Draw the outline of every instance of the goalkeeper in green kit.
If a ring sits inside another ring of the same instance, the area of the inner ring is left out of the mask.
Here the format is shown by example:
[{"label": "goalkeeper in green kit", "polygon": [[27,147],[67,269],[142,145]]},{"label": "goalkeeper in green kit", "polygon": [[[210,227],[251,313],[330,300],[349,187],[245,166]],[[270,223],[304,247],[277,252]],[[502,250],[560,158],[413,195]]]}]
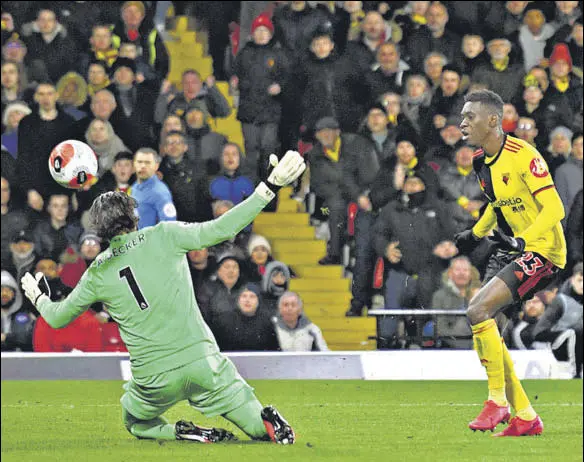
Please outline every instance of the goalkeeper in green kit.
[{"label": "goalkeeper in green kit", "polygon": [[134,199],[124,193],[110,192],[101,195],[93,203],[90,212],[97,234],[109,242],[109,247],[98,256],[66,299],[60,302],[51,302],[42,273],[24,275],[21,282],[26,295],[52,328],[63,328],[97,301],[106,305],[111,316],[119,325],[121,336],[129,351],[133,378],[124,385],[125,392],[121,399],[123,421],[129,432],[137,438],[169,440],[189,440],[209,443],[234,439],[234,434],[222,429],[200,427],[186,420],[171,424],[161,415],[178,402],[187,400],[191,406],[209,417],[220,415],[232,422],[253,439],[273,441],[282,444],[292,444],[296,435],[283,417],[271,406],[263,408],[250,387],[239,374],[231,361],[221,354],[212,333],[203,320],[196,302],[186,256],[190,250],[206,248],[233,237],[250,223],[275,196],[278,190],[296,180],[306,168],[303,158],[296,151],[288,151],[279,163],[273,154],[269,160],[273,168],[266,182],[261,182],[250,197],[216,220],[202,223],[162,222],[155,226],[138,230]]}]

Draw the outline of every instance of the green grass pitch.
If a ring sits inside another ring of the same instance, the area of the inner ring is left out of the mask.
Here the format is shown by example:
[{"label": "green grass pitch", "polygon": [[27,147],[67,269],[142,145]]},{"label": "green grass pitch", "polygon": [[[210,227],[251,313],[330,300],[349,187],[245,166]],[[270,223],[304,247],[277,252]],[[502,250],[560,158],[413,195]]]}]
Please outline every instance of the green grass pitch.
[{"label": "green grass pitch", "polygon": [[122,426],[119,402],[122,382],[112,381],[50,381],[3,382],[1,393],[2,462],[53,461],[63,462],[112,461],[164,462],[195,461],[199,462],[292,461],[553,461],[581,461],[583,445],[582,430],[582,381],[525,381],[526,388],[545,424],[544,434],[539,437],[493,439],[490,433],[471,432],[466,425],[480,410],[486,391],[485,382],[307,381],[251,381],[262,404],[274,404],[295,428],[298,443],[293,446],[279,446],[268,443],[251,442],[235,427],[221,418],[206,419],[182,402],[165,414],[172,422],[183,419],[206,425],[223,426],[235,432],[242,441],[235,443],[208,445],[186,442],[159,442],[133,439]]}]

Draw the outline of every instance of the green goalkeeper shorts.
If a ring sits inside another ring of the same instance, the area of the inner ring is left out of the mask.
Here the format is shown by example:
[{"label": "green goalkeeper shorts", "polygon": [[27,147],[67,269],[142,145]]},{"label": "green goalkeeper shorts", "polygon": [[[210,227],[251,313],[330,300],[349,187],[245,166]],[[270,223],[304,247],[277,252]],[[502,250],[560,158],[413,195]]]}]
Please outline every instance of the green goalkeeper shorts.
[{"label": "green goalkeeper shorts", "polygon": [[176,369],[170,370],[160,374],[139,379],[133,378],[124,384],[125,392],[120,401],[124,409],[137,419],[150,420],[160,415],[177,403],[184,400],[188,400],[190,405],[208,417],[225,414],[244,405],[250,401],[257,400],[253,392],[253,388],[240,376],[233,363],[221,353],[198,360]]}]

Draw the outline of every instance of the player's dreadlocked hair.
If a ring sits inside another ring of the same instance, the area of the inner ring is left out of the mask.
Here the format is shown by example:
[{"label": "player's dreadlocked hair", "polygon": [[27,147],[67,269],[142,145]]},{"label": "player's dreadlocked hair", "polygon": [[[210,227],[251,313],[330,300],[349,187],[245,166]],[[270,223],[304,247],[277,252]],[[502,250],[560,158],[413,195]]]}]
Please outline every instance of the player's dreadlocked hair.
[{"label": "player's dreadlocked hair", "polygon": [[503,109],[504,103],[501,97],[496,93],[492,91],[484,89],[480,89],[469,93],[464,97],[464,102],[477,102],[481,103],[491,109],[498,117],[501,122],[503,118]]},{"label": "player's dreadlocked hair", "polygon": [[135,199],[123,192],[106,192],[95,199],[89,211],[92,224],[92,228],[96,230],[98,236],[103,239],[109,241],[114,237],[125,232],[135,231],[138,221],[135,211],[137,204]]}]

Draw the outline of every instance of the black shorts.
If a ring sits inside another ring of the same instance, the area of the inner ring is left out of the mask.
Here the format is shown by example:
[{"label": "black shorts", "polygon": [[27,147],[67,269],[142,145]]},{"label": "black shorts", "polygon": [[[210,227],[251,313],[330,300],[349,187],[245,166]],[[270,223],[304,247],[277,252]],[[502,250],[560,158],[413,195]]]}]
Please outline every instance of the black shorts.
[{"label": "black shorts", "polygon": [[496,276],[503,280],[512,293],[514,302],[518,304],[533,297],[535,293],[546,288],[549,284],[553,282],[561,270],[550,261],[538,253],[532,252],[525,252],[520,255],[507,253],[503,251],[497,250],[490,258],[485,275],[485,283]]}]

